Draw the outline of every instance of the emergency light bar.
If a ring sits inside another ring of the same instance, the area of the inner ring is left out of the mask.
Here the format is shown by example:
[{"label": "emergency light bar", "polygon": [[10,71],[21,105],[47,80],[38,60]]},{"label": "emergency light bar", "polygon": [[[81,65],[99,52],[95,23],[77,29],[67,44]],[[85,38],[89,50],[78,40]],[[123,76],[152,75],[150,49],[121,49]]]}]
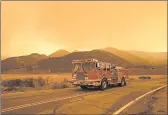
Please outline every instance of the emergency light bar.
[{"label": "emergency light bar", "polygon": [[114,68],[119,69],[125,69],[122,67],[117,66]]},{"label": "emergency light bar", "polygon": [[98,62],[98,60],[96,59],[82,59],[78,60],[74,60],[71,62]]}]

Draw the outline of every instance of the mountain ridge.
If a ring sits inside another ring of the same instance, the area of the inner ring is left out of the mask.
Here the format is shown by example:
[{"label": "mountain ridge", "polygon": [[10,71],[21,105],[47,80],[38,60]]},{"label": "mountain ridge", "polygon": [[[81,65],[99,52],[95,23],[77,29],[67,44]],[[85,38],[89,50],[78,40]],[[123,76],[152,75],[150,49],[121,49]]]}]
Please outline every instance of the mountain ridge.
[{"label": "mountain ridge", "polygon": [[[13,72],[14,71],[23,72],[23,73],[27,71],[31,72],[35,71],[42,72],[40,71],[49,72],[47,71],[56,72],[64,72],[71,71],[72,63],[71,63],[73,59],[90,58],[95,58],[101,61],[109,62],[117,65],[129,68],[135,67],[139,67],[143,68],[143,67],[162,66],[166,66],[167,64],[167,58],[166,58],[162,60],[156,60],[156,59],[153,61],[158,61],[157,63],[153,64],[154,63],[150,60],[148,60],[149,56],[145,57],[136,55],[126,51],[119,50],[115,48],[109,47],[102,49],[96,49],[89,51],[83,51],[71,52],[71,53],[65,50],[59,50],[55,52],[60,52],[65,51],[66,53],[62,54],[64,55],[53,57],[47,56],[44,54],[33,53],[29,55],[24,56],[12,57],[2,60],[2,69],[1,67],[2,73],[6,72],[7,73]],[[165,55],[165,51],[163,54],[163,58]],[[157,64],[160,63],[162,64]]]},{"label": "mountain ridge", "polygon": [[60,49],[55,52],[49,55],[50,58],[57,57],[65,56],[66,55],[70,53],[70,52],[67,51],[63,49]]}]

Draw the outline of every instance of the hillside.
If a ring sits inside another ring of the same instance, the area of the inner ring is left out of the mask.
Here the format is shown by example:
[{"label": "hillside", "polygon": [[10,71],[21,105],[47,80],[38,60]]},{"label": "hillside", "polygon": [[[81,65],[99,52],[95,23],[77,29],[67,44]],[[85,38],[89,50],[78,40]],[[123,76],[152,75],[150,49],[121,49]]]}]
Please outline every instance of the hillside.
[{"label": "hillside", "polygon": [[164,67],[168,64],[167,63],[166,53],[154,54],[156,53],[152,54],[146,52],[142,54],[141,52],[131,52],[123,51],[113,48],[104,48],[106,49],[87,51],[81,51],[69,53],[68,54],[58,53],[59,52],[65,52],[62,50],[58,51],[54,53],[56,57],[49,57],[45,55],[41,55],[36,53],[29,55],[25,56],[13,57],[2,60],[2,73],[26,73],[24,72],[30,73],[35,72],[35,73],[62,72],[70,72],[71,70],[72,64],[72,60],[76,59],[87,58],[95,58],[101,61],[110,62],[119,66],[122,66],[128,68],[141,68],[152,67],[153,64],[156,68],[157,66],[160,68]]},{"label": "hillside", "polygon": [[49,55],[49,57],[53,58],[54,57],[59,57],[64,56],[70,53],[71,52],[69,52],[65,50],[61,49],[62,50],[59,50]]},{"label": "hillside", "polygon": [[38,62],[38,61],[49,58],[45,55],[37,54],[38,53],[35,53],[25,56],[14,57],[8,58],[2,61],[2,66],[1,68],[2,72],[5,71],[7,71],[11,69],[15,69],[26,68],[32,65],[36,65]]},{"label": "hillside", "polygon": [[167,52],[150,52],[136,51],[129,51],[129,53],[139,57],[145,60],[147,60],[154,65],[159,66],[163,65],[167,65]]},{"label": "hillside", "polygon": [[117,48],[108,47],[101,50],[109,52],[119,57],[128,61],[129,62],[134,64],[138,66],[139,65],[150,65],[151,63],[147,60],[144,59],[140,57],[127,52],[121,50],[115,49]]}]

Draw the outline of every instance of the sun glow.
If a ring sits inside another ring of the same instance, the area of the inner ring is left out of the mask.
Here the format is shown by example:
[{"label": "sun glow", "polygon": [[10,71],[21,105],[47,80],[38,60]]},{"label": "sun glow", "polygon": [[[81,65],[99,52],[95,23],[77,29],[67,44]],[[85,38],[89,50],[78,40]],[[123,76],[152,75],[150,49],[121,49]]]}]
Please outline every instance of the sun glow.
[{"label": "sun glow", "polygon": [[[23,55],[28,55],[32,53],[37,53],[42,54],[49,55],[57,50],[58,50],[63,47],[60,47],[62,46],[55,44],[57,43],[52,42],[41,36],[41,38],[37,37],[39,36],[31,35],[27,35],[26,38],[28,39],[22,39],[24,35],[20,36],[16,35],[18,36],[12,37],[14,38],[10,40],[10,43],[9,48],[12,49],[14,49],[12,50],[8,50],[10,54],[11,55],[15,55],[17,56],[22,52]],[[18,40],[16,41],[15,39],[17,38]],[[13,52],[13,50],[15,50],[14,51],[16,52]],[[24,48],[24,52],[23,50]]]},{"label": "sun glow", "polygon": [[59,46],[53,43],[51,43],[44,41],[39,41],[41,42],[36,43],[40,45],[36,46],[35,50],[36,48],[36,52],[43,54],[49,55],[54,52],[60,49]]}]

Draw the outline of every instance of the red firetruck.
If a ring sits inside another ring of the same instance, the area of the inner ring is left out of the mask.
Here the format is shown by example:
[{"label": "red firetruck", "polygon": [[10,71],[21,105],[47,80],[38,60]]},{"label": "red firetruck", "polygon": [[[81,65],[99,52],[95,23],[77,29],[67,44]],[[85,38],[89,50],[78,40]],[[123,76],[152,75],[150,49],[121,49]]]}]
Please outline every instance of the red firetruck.
[{"label": "red firetruck", "polygon": [[117,84],[122,87],[126,85],[126,81],[127,81],[129,77],[128,76],[128,70],[121,67],[116,67],[114,66],[110,63],[99,61],[95,59],[81,59],[79,60],[73,60],[72,63],[73,67],[72,68],[72,78],[71,83],[74,85],[80,86],[83,89],[91,87],[100,87],[101,90],[103,90],[107,88],[107,86],[115,84]]}]

